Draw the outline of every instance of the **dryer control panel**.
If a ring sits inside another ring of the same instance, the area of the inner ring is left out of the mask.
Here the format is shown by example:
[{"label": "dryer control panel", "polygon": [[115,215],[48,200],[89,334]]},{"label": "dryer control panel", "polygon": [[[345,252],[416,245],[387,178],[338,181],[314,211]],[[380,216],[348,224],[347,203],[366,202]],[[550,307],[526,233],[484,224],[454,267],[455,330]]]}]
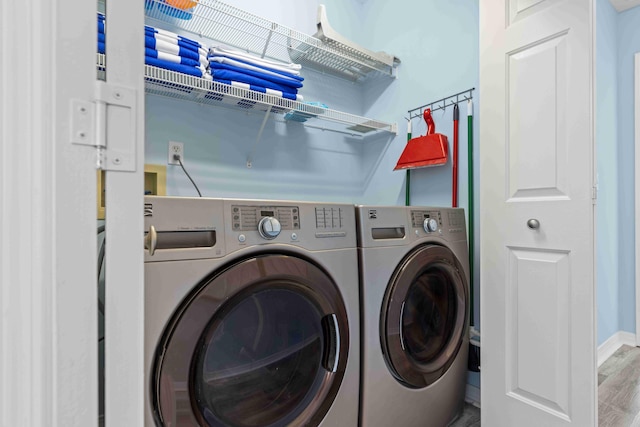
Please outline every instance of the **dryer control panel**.
[{"label": "dryer control panel", "polygon": [[240,199],[225,199],[225,204],[227,249],[231,251],[256,245],[273,244],[283,244],[296,246],[311,250],[322,250],[355,247],[356,238],[355,213],[353,205],[333,203],[271,201]]},{"label": "dryer control panel", "polygon": [[443,227],[441,211],[437,210],[411,210],[412,228],[422,228],[425,220],[431,219],[435,219],[437,222],[439,227]]},{"label": "dryer control panel", "polygon": [[237,231],[246,231],[257,230],[261,219],[267,217],[272,217],[278,220],[282,230],[300,230],[300,210],[298,206],[271,206],[231,205],[232,230]]}]

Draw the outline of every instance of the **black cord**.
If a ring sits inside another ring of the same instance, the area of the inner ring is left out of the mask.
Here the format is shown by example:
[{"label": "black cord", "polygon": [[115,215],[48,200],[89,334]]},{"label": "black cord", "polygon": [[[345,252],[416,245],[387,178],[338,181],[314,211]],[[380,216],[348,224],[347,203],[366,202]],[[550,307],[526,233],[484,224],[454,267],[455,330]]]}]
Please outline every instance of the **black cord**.
[{"label": "black cord", "polygon": [[[100,274],[102,270],[104,262],[105,254],[106,238],[106,234],[101,244],[98,256],[98,261],[97,278],[98,284],[100,279]],[[101,300],[98,294],[98,306],[100,314],[104,315],[104,311],[105,309],[104,304]],[[105,232],[105,225],[100,225],[97,230],[98,235]],[[98,343],[104,341],[104,335],[98,339]]]},{"label": "black cord", "polygon": [[175,156],[174,158],[178,161],[184,172],[194,186],[200,198],[202,195],[196,184],[187,171],[184,166],[179,156]]},{"label": "black cord", "polygon": [[[102,242],[98,256],[98,282],[100,279],[100,274],[102,270],[104,261],[105,255],[106,235]],[[98,296],[98,307],[101,314],[104,315],[104,310],[105,310],[103,302],[100,300],[100,296]]]}]

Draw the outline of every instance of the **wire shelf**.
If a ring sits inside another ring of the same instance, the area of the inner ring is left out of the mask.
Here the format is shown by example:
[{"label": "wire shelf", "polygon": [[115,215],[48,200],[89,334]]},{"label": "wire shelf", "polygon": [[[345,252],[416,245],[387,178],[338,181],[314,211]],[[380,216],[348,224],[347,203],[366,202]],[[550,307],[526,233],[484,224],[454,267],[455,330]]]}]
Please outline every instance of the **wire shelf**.
[{"label": "wire shelf", "polygon": [[[205,78],[200,78],[145,64],[145,89],[147,93],[211,105],[218,106],[224,106],[240,110],[248,110],[278,114],[294,113],[310,120],[314,119],[336,123],[340,125],[339,129],[329,128],[327,130],[335,130],[356,135],[360,135],[375,131],[397,133],[397,127],[395,123],[391,124],[376,120],[283,98],[276,96],[212,81]],[[104,80],[106,71],[106,58],[104,54],[97,54],[97,66],[98,78]]]},{"label": "wire shelf", "polygon": [[[311,36],[244,11],[216,0],[200,0],[192,11],[185,11],[171,7],[162,0],[146,0],[147,16],[150,22],[156,21],[168,23],[187,32],[265,57],[284,62],[295,62],[310,68],[342,77],[354,81],[362,80],[372,74],[394,76],[394,68],[401,62],[396,58],[383,52],[370,52],[339,37],[329,26],[323,8],[321,8],[316,36]],[[331,34],[336,38],[328,38]]]}]

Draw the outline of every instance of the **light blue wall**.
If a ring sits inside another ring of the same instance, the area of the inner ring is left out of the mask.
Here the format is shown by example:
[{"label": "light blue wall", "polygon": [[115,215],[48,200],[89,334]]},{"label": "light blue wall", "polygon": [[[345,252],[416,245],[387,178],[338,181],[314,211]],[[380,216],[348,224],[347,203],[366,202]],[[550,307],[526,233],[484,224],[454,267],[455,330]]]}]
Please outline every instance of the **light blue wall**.
[{"label": "light blue wall", "polygon": [[[406,119],[408,110],[461,91],[479,86],[479,3],[460,0],[444,2],[433,0],[414,3],[404,8],[395,3],[382,0],[359,0],[359,9],[345,10],[344,1],[326,1],[329,21],[359,44],[394,54],[402,60],[398,73],[398,79],[390,84],[384,81],[369,83],[364,94],[364,115],[399,123],[399,135],[384,149],[370,143],[365,147],[363,160],[367,174],[364,178],[364,203],[393,205],[405,203],[405,171],[392,171],[406,144]],[[450,206],[452,185],[450,160],[446,166],[413,170],[411,177],[411,200],[414,205]],[[459,206],[468,210],[467,137],[467,106],[465,102],[460,104],[459,183]],[[437,131],[449,136],[450,156],[453,135],[452,108],[434,113]],[[474,155],[476,166],[474,171],[475,211],[479,212],[478,182],[479,170],[477,166],[479,118],[474,108]],[[426,134],[426,126],[422,119],[413,119],[413,137]],[[479,328],[479,298],[474,298],[475,325]],[[476,233],[475,266],[479,265],[479,237]],[[475,275],[474,294],[479,296],[478,271]],[[473,94],[476,107],[479,101],[477,89]],[[361,26],[361,31],[352,31]]]},{"label": "light blue wall", "polygon": [[[147,112],[146,163],[166,164],[167,143],[172,140],[183,142],[185,146],[185,165],[205,196],[341,201],[354,203],[362,201],[364,177],[373,174],[371,170],[375,165],[364,160],[364,146],[383,150],[392,138],[389,134],[374,135],[362,138],[308,128],[294,122],[284,122],[282,116],[271,115],[261,139],[255,143],[264,113],[247,113],[218,107],[204,106],[148,95],[146,104]],[[362,115],[364,86],[307,70],[302,73],[306,78],[301,93],[307,101],[321,101],[336,110]],[[301,2],[292,0],[280,0],[277,8],[270,3],[253,0],[238,0],[233,5],[309,34],[315,33],[318,1]],[[167,190],[170,195],[189,196],[196,195],[194,188],[178,166],[167,166]],[[247,158],[252,153],[252,169],[246,167]],[[323,126],[322,121],[309,124]]]},{"label": "light blue wall", "polygon": [[596,146],[598,193],[596,237],[598,334],[598,346],[621,329],[618,318],[619,308],[618,249],[618,154],[617,121],[617,29],[618,13],[608,0],[597,0],[596,5],[596,119]]},{"label": "light blue wall", "polygon": [[[403,60],[398,72],[398,80],[390,87],[375,87],[364,94],[366,114],[375,117],[398,117],[400,134],[389,146],[382,157],[375,158],[379,165],[375,173],[367,179],[365,197],[369,203],[390,204],[403,204],[405,197],[405,171],[392,171],[406,144],[406,118],[408,110],[470,88],[479,88],[479,2],[466,0],[406,2],[391,2],[384,0],[364,0],[361,21],[366,23],[361,44],[367,42],[379,49],[394,53]],[[417,169],[411,172],[411,200],[414,205],[451,206],[452,175],[450,159],[445,166]],[[467,105],[464,101],[460,106],[458,184],[459,204],[468,214],[467,119]],[[453,108],[433,113],[437,131],[449,137],[451,160],[453,137]],[[478,176],[479,118],[475,107],[474,113],[475,169],[475,213],[479,212]],[[479,271],[476,270],[474,284],[474,323],[479,331]],[[424,135],[427,127],[422,119],[413,119],[412,136]],[[475,265],[479,267],[479,234],[476,232]],[[473,93],[476,108],[479,102],[479,91]]]},{"label": "light blue wall", "polygon": [[[263,136],[255,148],[253,168],[246,168],[246,159],[254,144],[263,116],[171,100],[156,96],[147,96],[147,130],[146,163],[166,164],[167,142],[177,140],[185,143],[185,165],[205,196],[218,197],[248,197],[338,201],[374,204],[404,204],[405,172],[392,170],[406,143],[406,118],[407,110],[478,85],[479,72],[478,23],[478,2],[465,0],[443,1],[429,0],[415,3],[409,8],[400,8],[394,3],[381,0],[359,0],[355,2],[326,0],[328,20],[336,31],[368,49],[386,51],[402,59],[397,79],[373,79],[362,86],[306,70],[305,86],[301,91],[307,101],[320,101],[335,109],[399,124],[399,135],[378,134],[358,138],[304,127],[297,123],[284,123],[281,117],[268,120]],[[279,0],[277,8],[271,3],[254,0],[238,0],[234,5],[310,34],[315,32],[318,1]],[[412,204],[449,206],[451,202],[451,161],[446,166],[415,170],[412,175]],[[459,205],[467,209],[467,108],[464,102],[461,106],[459,173]],[[168,194],[184,196],[196,195],[195,190],[179,167],[168,166]],[[452,108],[435,114],[437,131],[447,134],[452,144]],[[414,119],[413,136],[424,134],[427,129],[423,121]],[[474,147],[478,147],[478,116],[474,121]],[[479,302],[475,300],[476,326],[479,320]],[[478,90],[473,93],[477,107]],[[477,191],[478,166],[475,170]]]},{"label": "light blue wall", "polygon": [[635,332],[635,272],[634,151],[634,54],[640,51],[640,6],[618,14],[607,0],[597,0],[596,103],[596,137],[599,195],[597,210],[598,222],[597,232],[598,338],[599,346],[617,331]]},{"label": "light blue wall", "polygon": [[619,247],[619,279],[620,283],[619,304],[620,308],[619,313],[620,330],[634,332],[635,328],[635,246],[634,237],[635,233],[634,194],[634,102],[633,98],[634,88],[634,81],[633,74],[635,53],[640,52],[640,6],[619,14],[618,21],[618,122],[619,154],[618,162],[619,170],[619,223],[621,229]]},{"label": "light blue wall", "polygon": [[[157,96],[147,96],[146,163],[166,164],[168,142],[173,140],[185,143],[185,165],[205,196],[315,200],[370,204],[404,204],[405,172],[392,170],[406,143],[406,116],[409,109],[473,87],[478,88],[479,70],[479,7],[477,1],[464,0],[411,2],[411,7],[399,7],[398,3],[381,0],[325,0],[329,22],[342,35],[371,50],[388,52],[402,59],[397,79],[374,79],[361,85],[304,70],[305,83],[301,93],[307,101],[320,101],[335,109],[398,124],[399,135],[378,134],[358,138],[304,127],[297,123],[283,123],[281,116],[268,121],[263,135],[255,150],[252,169],[245,166],[247,156],[254,144],[263,116],[182,102]],[[318,1],[279,0],[277,4],[255,0],[235,0],[233,5],[310,34],[315,33]],[[451,206],[451,160],[446,166],[415,170],[412,175],[412,204]],[[467,106],[464,102],[461,106],[459,168],[459,206],[467,209]],[[168,195],[194,196],[196,191],[178,166],[167,166]],[[452,144],[452,108],[435,114],[437,131],[448,135]],[[476,192],[478,189],[478,116],[474,118]],[[413,124],[413,136],[425,134],[426,126],[416,119]],[[479,324],[479,301],[475,299],[475,326]],[[479,385],[479,375],[475,374],[469,379],[472,384]],[[478,262],[479,234],[476,234],[476,266]],[[478,90],[473,93],[477,114]],[[475,296],[480,295],[476,279]]]},{"label": "light blue wall", "polygon": [[[361,17],[352,17],[365,24],[362,35],[352,35],[357,43],[395,54],[403,61],[398,71],[398,80],[391,85],[370,85],[364,99],[366,115],[399,122],[400,133],[380,156],[377,150],[367,150],[366,157],[377,164],[374,173],[365,178],[365,199],[367,203],[382,204],[405,204],[405,171],[392,171],[406,143],[406,121],[400,117],[406,117],[408,110],[470,88],[479,88],[479,2],[463,0],[411,2],[408,7],[401,7],[408,2],[391,2],[384,0],[359,0],[362,5]],[[418,169],[411,171],[411,202],[416,205],[451,206],[452,175],[450,159],[446,166]],[[467,105],[460,103],[459,143],[459,204],[468,214],[467,121]],[[452,107],[434,114],[437,132],[443,133],[449,137],[451,159],[453,138]],[[474,118],[474,161],[475,213],[479,212],[478,173],[479,119],[477,114]],[[476,270],[474,284],[474,324],[479,331],[479,271]],[[414,119],[412,133],[414,137],[426,134],[426,126],[422,120]],[[480,387],[480,374],[469,372],[468,383]],[[479,266],[479,233],[476,233],[475,265]],[[473,94],[476,107],[479,101],[477,89]]]}]

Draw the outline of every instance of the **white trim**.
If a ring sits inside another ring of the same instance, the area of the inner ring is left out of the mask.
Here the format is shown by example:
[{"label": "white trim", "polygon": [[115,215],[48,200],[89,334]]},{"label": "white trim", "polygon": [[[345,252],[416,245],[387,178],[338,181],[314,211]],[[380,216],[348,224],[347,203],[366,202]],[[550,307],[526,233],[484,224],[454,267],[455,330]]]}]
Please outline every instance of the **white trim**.
[{"label": "white trim", "polygon": [[640,53],[636,53],[635,56],[635,146],[635,222],[635,267],[636,313],[636,345],[640,345],[640,224],[640,133]]},{"label": "white trim", "polygon": [[[70,126],[70,99],[91,99],[95,80],[95,5],[82,0],[34,0],[22,3],[0,1],[0,171],[0,400],[0,426],[95,426],[97,422],[97,336],[96,223],[94,214],[96,190],[95,151],[87,147],[71,144]],[[16,33],[21,35],[20,43],[16,43]]]},{"label": "white trim", "polygon": [[622,331],[618,331],[598,347],[598,368],[621,347],[625,345],[636,347],[636,337],[634,333]]},{"label": "white trim", "polygon": [[618,12],[622,12],[637,6],[640,5],[640,0],[610,0],[611,3]]},{"label": "white trim", "polygon": [[144,3],[127,0],[108,0],[106,4],[106,55],[108,59],[106,82],[109,87],[122,87],[117,98],[120,102],[133,107],[128,110],[118,105],[107,106],[106,138],[107,148],[106,165],[120,164],[107,156],[111,154],[123,156],[122,161],[135,170],[128,172],[107,170],[105,180],[108,194],[105,209],[105,226],[107,243],[105,253],[105,419],[107,427],[144,426],[144,398],[146,389],[144,379],[144,284],[142,240],[143,233],[144,133],[145,120],[144,113],[145,96],[144,87],[144,46],[130,40],[142,40],[144,33]]},{"label": "white trim", "polygon": [[481,395],[480,388],[467,383],[466,386],[465,401],[479,408],[481,407]]}]

